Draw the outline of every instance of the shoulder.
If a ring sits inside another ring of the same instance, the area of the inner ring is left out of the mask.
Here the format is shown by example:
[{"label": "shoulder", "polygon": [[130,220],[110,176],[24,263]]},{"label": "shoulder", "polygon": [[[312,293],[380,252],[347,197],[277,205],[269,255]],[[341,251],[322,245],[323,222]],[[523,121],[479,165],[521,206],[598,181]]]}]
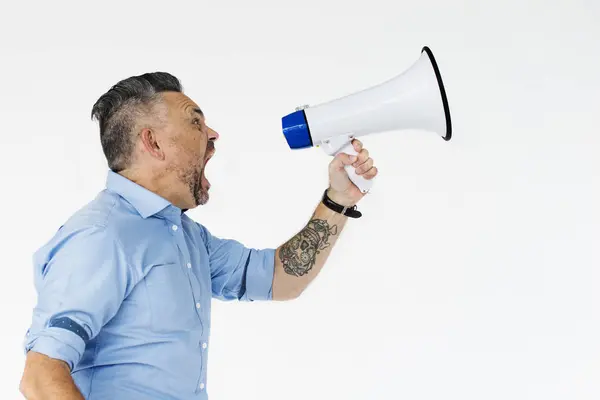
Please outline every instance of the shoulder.
[{"label": "shoulder", "polygon": [[131,227],[134,222],[140,218],[132,213],[127,207],[119,196],[109,191],[102,191],[91,201],[72,214],[57,231],[58,237],[62,237],[66,236],[75,239],[82,234],[86,233],[90,234],[94,233],[99,238],[103,237],[107,240],[114,240],[119,241],[126,233],[127,227]]},{"label": "shoulder", "polygon": [[216,233],[204,224],[195,221],[184,215],[182,218],[183,223],[192,234],[193,240],[196,240],[195,245],[202,246],[207,252],[209,256],[222,255],[227,254],[232,257],[240,256],[243,252],[247,250],[245,246],[239,241],[225,234],[218,232]]},{"label": "shoulder", "polygon": [[210,255],[215,252],[220,251],[232,251],[237,247],[242,246],[239,242],[226,236],[222,237],[213,233],[206,225],[195,221],[184,214],[182,217],[182,222],[186,228],[191,234],[192,238],[195,242],[194,244],[197,246],[203,247],[207,252]]},{"label": "shoulder", "polygon": [[118,197],[107,191],[102,191],[94,199],[83,206],[71,215],[42,246],[35,251],[34,258],[37,262],[44,262],[51,258],[59,251],[65,251],[81,253],[99,249],[103,251],[110,248],[114,249],[119,247],[120,238],[125,227],[129,221],[119,219],[118,214],[123,212]]},{"label": "shoulder", "polygon": [[185,228],[191,235],[193,239],[197,244],[201,244],[206,247],[209,241],[210,233],[206,227],[202,224],[194,220],[185,214],[183,214],[181,219],[183,224]]}]

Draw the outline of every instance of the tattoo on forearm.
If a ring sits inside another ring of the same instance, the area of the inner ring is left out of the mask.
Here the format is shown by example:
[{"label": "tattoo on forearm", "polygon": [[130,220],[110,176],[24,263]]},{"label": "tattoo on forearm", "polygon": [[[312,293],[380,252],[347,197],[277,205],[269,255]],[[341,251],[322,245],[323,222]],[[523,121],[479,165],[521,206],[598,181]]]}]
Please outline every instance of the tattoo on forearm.
[{"label": "tattoo on forearm", "polygon": [[326,249],[330,245],[329,240],[331,235],[337,235],[337,225],[329,226],[326,220],[318,219],[313,219],[307,224],[305,228],[298,233],[281,247],[279,255],[281,262],[286,273],[296,276],[301,276],[306,274],[311,270],[315,263],[317,254],[322,250]]}]

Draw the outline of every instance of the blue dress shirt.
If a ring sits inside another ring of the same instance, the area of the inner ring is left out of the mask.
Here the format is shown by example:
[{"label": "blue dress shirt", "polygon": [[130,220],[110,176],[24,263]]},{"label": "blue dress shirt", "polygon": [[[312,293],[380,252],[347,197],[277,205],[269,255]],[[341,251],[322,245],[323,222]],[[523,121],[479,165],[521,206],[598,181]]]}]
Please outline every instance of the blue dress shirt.
[{"label": "blue dress shirt", "polygon": [[206,383],[210,327],[211,299],[251,301],[272,299],[275,248],[251,249],[234,240],[215,237],[202,225],[192,220],[168,201],[118,174],[109,171],[106,188],[92,201],[74,214],[34,256],[34,278],[38,298],[24,344],[25,352],[32,350],[66,362],[72,370],[72,377],[86,399],[134,400],[139,399],[208,399]]}]

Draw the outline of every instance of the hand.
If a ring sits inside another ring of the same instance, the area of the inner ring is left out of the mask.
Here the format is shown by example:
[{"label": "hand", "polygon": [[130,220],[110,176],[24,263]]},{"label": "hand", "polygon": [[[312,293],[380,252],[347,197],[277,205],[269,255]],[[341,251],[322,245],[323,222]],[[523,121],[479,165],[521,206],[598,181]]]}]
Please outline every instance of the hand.
[{"label": "hand", "polygon": [[329,165],[329,177],[330,185],[328,191],[328,196],[337,203],[346,206],[351,206],[357,204],[365,195],[349,178],[344,168],[347,165],[352,165],[355,169],[357,175],[361,175],[366,179],[372,179],[376,176],[378,172],[377,168],[373,165],[373,159],[369,157],[369,153],[358,139],[353,139],[352,144],[358,155],[356,160],[346,153],[340,153],[336,155]]}]

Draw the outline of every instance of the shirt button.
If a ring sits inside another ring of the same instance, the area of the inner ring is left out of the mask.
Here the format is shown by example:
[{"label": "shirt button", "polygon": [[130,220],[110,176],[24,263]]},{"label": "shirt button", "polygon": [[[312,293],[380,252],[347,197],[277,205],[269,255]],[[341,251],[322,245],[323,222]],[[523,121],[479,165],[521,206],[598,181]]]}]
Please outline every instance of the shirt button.
[{"label": "shirt button", "polygon": [[198,310],[201,306],[200,303],[196,303],[196,307]]},{"label": "shirt button", "polygon": [[202,348],[205,349],[207,348],[207,344],[205,341],[202,345]]},{"label": "shirt button", "polygon": [[202,390],[203,390],[205,386],[204,383],[200,383],[199,387],[201,391]]},{"label": "shirt button", "polygon": [[187,263],[187,267],[190,268],[191,268],[191,263]]},{"label": "shirt button", "polygon": [[177,231],[178,227],[177,225],[172,225],[172,229],[173,231]]}]

